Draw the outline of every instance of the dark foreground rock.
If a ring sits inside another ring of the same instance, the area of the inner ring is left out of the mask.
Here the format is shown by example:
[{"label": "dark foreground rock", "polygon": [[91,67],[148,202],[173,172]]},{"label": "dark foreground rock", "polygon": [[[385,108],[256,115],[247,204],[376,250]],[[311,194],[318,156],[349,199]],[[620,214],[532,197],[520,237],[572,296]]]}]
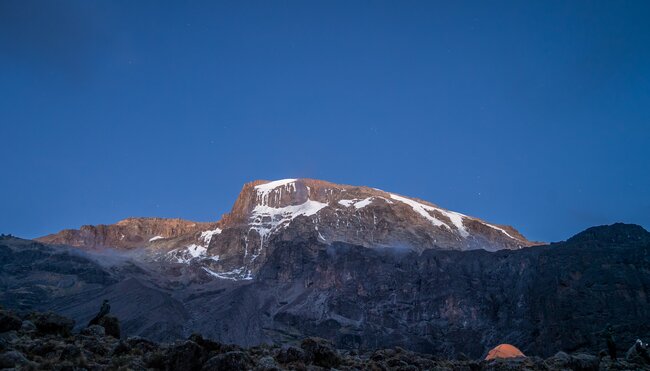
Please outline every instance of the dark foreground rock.
[{"label": "dark foreground rock", "polygon": [[22,320],[17,316],[11,312],[2,311],[4,312],[0,312],[0,332],[4,332],[14,330],[19,330],[22,326]]},{"label": "dark foreground rock", "polygon": [[104,329],[106,334],[115,338],[119,339],[121,336],[121,332],[120,328],[119,321],[116,317],[112,316],[104,316],[99,319],[97,324]]},{"label": "dark foreground rock", "polygon": [[296,370],[462,370],[470,371],[497,370],[650,370],[650,360],[647,356],[647,345],[640,340],[631,346],[624,358],[614,361],[606,357],[583,353],[569,354],[561,351],[549,358],[527,357],[486,361],[469,359],[461,356],[459,360],[445,360],[429,354],[414,353],[401,348],[383,349],[361,353],[337,350],[328,340],[315,337],[307,338],[293,345],[277,346],[263,345],[246,349],[213,341],[194,333],[188,340],[171,343],[158,343],[139,337],[124,339],[109,335],[104,327],[97,325],[90,326],[78,333],[70,332],[71,324],[69,319],[50,313],[34,313],[23,316],[35,321],[37,331],[28,326],[18,326],[16,321],[25,322],[22,318],[0,309],[0,318],[14,317],[11,326],[0,332],[0,369],[39,370],[200,370],[212,371],[247,370],[259,371]]},{"label": "dark foreground rock", "polygon": [[51,334],[55,335],[68,336],[71,332],[74,326],[75,322],[74,320],[61,316],[51,312],[45,313],[34,313],[30,315],[30,319],[35,325],[38,331],[43,334]]},{"label": "dark foreground rock", "polygon": [[341,358],[330,342],[319,338],[307,338],[301,342],[301,347],[309,357],[307,359],[317,366],[332,368],[338,367],[341,363]]}]

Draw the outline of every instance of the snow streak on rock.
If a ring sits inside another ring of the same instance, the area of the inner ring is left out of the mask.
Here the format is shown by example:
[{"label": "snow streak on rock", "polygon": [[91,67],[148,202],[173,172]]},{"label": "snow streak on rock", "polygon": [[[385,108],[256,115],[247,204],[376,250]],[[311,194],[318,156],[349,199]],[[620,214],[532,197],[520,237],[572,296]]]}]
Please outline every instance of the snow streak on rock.
[{"label": "snow streak on rock", "polygon": [[200,244],[191,244],[182,248],[174,249],[168,252],[167,255],[173,262],[188,264],[196,259],[209,259],[215,261],[219,261],[219,256],[207,256],[207,249],[211,241],[212,237],[222,232],[221,228],[215,228],[217,229],[201,232],[199,239]]},{"label": "snow streak on rock", "polygon": [[338,205],[339,204],[345,207],[349,207],[354,206],[357,210],[365,207],[369,205],[376,199],[381,199],[387,203],[392,204],[393,202],[382,197],[368,197],[364,199],[343,199],[338,201]]},{"label": "snow streak on rock", "polygon": [[504,229],[488,223],[483,222],[477,219],[469,217],[463,214],[438,208],[418,202],[414,200],[393,194],[390,194],[392,198],[408,205],[416,212],[432,222],[436,226],[443,226],[451,230],[448,224],[436,218],[431,212],[437,212],[447,217],[455,227],[457,232],[464,238],[466,238],[470,235],[463,223],[465,219],[475,220],[488,227],[499,231],[508,237],[514,240],[520,240],[511,235]]},{"label": "snow streak on rock", "polygon": [[431,206],[423,204],[414,200],[393,194],[390,194],[391,198],[409,205],[413,210],[427,219],[432,222],[433,225],[440,227],[445,227],[451,230],[453,230],[449,225],[437,218],[433,212],[437,212],[448,218],[455,227],[455,230],[464,238],[468,237],[469,233],[463,224],[463,220],[466,216],[462,214],[441,209]]},{"label": "snow streak on rock", "polygon": [[205,243],[206,247],[210,245],[209,244],[214,236],[221,233],[223,229],[217,228],[215,229],[202,232],[200,236],[201,240]]}]

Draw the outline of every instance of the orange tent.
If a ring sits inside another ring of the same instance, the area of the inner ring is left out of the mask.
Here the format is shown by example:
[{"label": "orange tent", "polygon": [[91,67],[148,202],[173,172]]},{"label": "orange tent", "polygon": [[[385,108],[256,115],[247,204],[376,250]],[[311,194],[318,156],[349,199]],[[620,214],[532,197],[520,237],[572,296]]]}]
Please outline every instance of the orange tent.
[{"label": "orange tent", "polygon": [[512,345],[508,344],[500,344],[488,352],[488,353],[485,359],[488,360],[505,358],[526,357],[519,349]]}]

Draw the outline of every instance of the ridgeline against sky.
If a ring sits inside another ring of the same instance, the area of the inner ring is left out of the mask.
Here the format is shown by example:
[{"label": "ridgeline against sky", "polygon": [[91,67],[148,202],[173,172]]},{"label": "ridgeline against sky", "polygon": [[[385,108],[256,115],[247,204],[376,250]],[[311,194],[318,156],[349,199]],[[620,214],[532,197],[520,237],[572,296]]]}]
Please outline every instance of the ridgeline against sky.
[{"label": "ridgeline against sky", "polygon": [[228,211],[243,184],[254,179],[313,178],[346,184],[365,185],[428,200],[450,209],[516,227],[531,240],[548,241],[564,239],[587,226],[622,221],[650,225],[650,2],[452,2],[259,2],[164,4],[155,2],[19,1],[0,2],[0,169],[0,232],[33,237],[84,224],[112,223],[129,216],[177,217],[212,222]]}]

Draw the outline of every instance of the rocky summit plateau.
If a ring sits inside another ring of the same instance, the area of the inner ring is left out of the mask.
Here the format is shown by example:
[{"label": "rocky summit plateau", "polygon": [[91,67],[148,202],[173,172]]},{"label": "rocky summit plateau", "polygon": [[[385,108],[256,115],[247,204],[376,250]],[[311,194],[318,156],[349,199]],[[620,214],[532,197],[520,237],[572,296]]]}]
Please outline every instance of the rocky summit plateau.
[{"label": "rocky summit plateau", "polygon": [[[339,368],[366,369],[378,350],[387,349],[375,369],[492,369],[493,363],[476,363],[498,344],[513,344],[530,358],[526,362],[504,364],[505,369],[552,369],[545,360],[562,352],[565,365],[577,354],[591,354],[589,364],[621,369],[628,367],[602,357],[607,338],[615,338],[615,346],[622,355],[639,339],[642,345],[650,340],[650,233],[638,225],[620,223],[589,228],[562,242],[547,244],[529,241],[512,227],[497,224],[449,210],[426,201],[368,187],[341,185],[312,179],[289,179],[274,181],[257,181],[245,184],[231,211],[218,221],[203,223],[175,219],[129,218],[112,225],[85,226],[30,240],[6,236],[0,237],[0,305],[26,321],[33,311],[51,312],[73,319],[70,336],[81,336],[106,299],[110,305],[110,315],[119,319],[121,332],[115,340],[104,340],[111,353],[134,337],[168,345],[151,345],[164,361],[176,342],[200,333],[203,339],[234,347],[224,351],[245,352],[251,370],[263,356],[276,360],[285,347],[300,349],[305,339],[318,338],[341,355]],[[320,367],[305,357],[300,366],[279,363],[278,369]],[[219,354],[188,345],[199,353],[202,363]],[[17,334],[12,341],[32,341],[33,336]],[[439,359],[459,359],[463,362],[438,364]],[[410,368],[406,358],[423,360]]]}]

